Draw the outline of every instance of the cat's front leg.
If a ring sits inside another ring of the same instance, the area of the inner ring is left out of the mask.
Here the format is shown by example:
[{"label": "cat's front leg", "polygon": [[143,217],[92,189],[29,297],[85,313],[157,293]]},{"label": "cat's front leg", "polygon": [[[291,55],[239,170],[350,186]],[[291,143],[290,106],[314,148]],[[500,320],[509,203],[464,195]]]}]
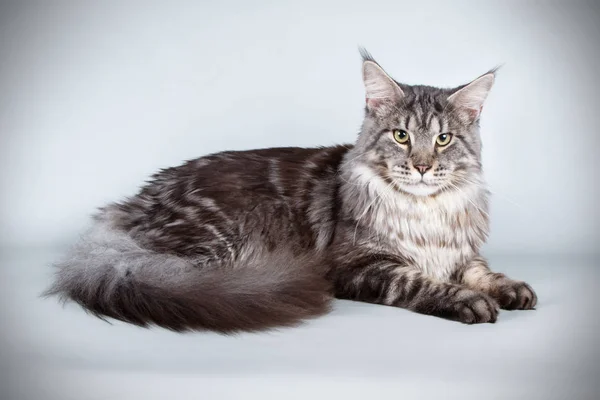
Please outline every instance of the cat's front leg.
[{"label": "cat's front leg", "polygon": [[491,271],[486,260],[482,256],[477,256],[454,273],[453,280],[457,283],[462,284],[473,289],[481,291],[493,297],[499,304],[501,308],[509,310],[520,309],[518,310],[534,309],[537,303],[537,297],[535,292],[527,283],[511,279],[501,273],[496,273]]},{"label": "cat's front leg", "polygon": [[395,257],[378,254],[371,254],[358,257],[344,257],[338,260],[335,267],[329,272],[328,277],[333,283],[336,297],[341,298],[405,308],[420,313],[444,318],[470,324],[477,323],[496,322],[498,306],[494,299],[484,293],[457,284],[438,281],[426,276],[418,269]]}]

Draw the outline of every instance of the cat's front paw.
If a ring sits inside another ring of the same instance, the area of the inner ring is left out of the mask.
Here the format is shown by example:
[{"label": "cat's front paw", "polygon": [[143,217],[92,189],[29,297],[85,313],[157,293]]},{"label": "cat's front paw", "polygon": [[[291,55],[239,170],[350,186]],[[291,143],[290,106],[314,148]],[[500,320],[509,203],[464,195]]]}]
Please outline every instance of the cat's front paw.
[{"label": "cat's front paw", "polygon": [[492,295],[499,304],[502,309],[511,310],[523,310],[534,309],[537,303],[537,297],[535,291],[525,282],[510,280],[506,280],[494,288]]},{"label": "cat's front paw", "polygon": [[466,324],[487,323],[495,323],[498,315],[498,305],[494,299],[483,293],[470,290],[462,290],[451,305],[455,313],[455,319]]}]

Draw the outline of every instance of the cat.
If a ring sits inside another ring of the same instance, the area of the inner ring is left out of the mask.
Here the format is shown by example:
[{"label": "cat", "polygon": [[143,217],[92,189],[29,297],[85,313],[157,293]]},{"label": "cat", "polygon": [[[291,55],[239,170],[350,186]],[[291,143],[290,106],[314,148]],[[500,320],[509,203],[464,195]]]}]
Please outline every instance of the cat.
[{"label": "cat", "polygon": [[209,330],[224,333],[255,331],[291,325],[328,312],[333,297],[399,307],[468,324],[496,322],[499,309],[534,309],[538,299],[530,285],[491,271],[480,250],[488,235],[488,196],[482,172],[479,121],[483,104],[495,80],[496,69],[452,90],[398,83],[363,48],[362,69],[366,98],[364,122],[354,144],[314,148],[274,148],[246,151],[227,151],[188,161],[181,166],[160,170],[135,196],[101,208],[93,217],[93,225],[57,266],[55,282],[46,295],[59,295],[63,301],[71,299],[99,318],[112,318],[142,326],[155,325],[176,331]]}]

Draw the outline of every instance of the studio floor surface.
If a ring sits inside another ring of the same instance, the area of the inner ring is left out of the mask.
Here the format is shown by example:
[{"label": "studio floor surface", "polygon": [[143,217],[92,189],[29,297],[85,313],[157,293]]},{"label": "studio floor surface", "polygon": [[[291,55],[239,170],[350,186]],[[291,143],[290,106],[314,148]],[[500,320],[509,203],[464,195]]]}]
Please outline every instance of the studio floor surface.
[{"label": "studio floor surface", "polygon": [[497,323],[469,326],[388,307],[336,300],[333,313],[298,327],[257,334],[243,334],[228,337],[210,333],[178,334],[159,329],[144,329],[117,322],[109,324],[86,314],[72,303],[63,308],[55,299],[42,299],[38,296],[50,281],[52,269],[48,265],[60,255],[54,249],[0,249],[0,319],[2,330],[0,346],[0,400],[175,399],[432,399],[600,399],[599,301],[600,267],[597,258],[490,257],[494,268],[515,278],[528,281],[538,293],[539,303],[536,311],[502,311]]}]

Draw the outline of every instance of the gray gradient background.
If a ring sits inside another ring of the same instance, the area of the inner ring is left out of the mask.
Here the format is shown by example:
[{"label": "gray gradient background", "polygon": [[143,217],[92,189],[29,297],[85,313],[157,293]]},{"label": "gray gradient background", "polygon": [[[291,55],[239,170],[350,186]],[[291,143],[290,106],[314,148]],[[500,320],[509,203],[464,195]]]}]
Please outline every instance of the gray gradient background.
[{"label": "gray gradient background", "polygon": [[[0,6],[0,195],[1,360],[0,399],[166,398],[174,386],[180,398],[223,398],[340,396],[461,397],[591,398],[598,387],[597,311],[599,215],[598,211],[600,46],[600,4],[590,1],[443,1],[252,1],[211,2],[52,1],[3,2]],[[364,98],[357,45],[365,45],[396,79],[407,83],[452,86],[471,80],[497,64],[504,63],[483,113],[484,167],[493,194],[491,238],[485,250],[500,269],[532,282],[540,295],[540,307],[533,313],[503,313],[497,325],[467,328],[384,308],[338,301],[333,315],[294,330],[232,338],[141,330],[121,324],[111,326],[86,316],[73,306],[63,311],[55,303],[34,298],[49,281],[49,264],[86,225],[93,208],[131,194],[154,170],[215,151],[278,146],[315,146],[353,141],[361,121]]]}]

